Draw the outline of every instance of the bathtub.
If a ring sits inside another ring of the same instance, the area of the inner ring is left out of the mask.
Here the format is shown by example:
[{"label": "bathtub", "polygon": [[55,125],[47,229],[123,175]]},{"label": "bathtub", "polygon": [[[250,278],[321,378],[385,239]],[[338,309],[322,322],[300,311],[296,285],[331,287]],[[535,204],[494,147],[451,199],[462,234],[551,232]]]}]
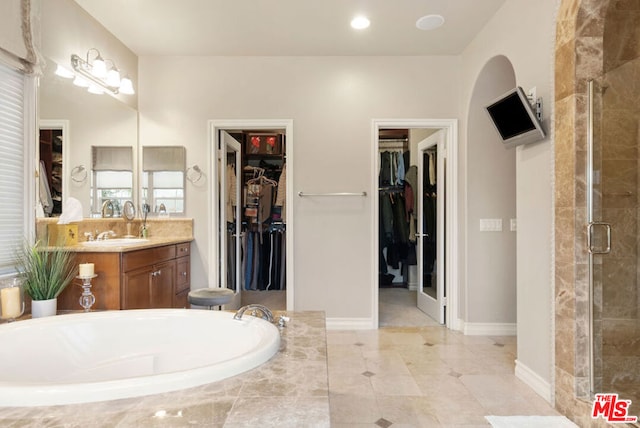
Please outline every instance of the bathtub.
[{"label": "bathtub", "polygon": [[150,309],[70,314],[22,321],[0,325],[0,406],[40,406],[91,402],[133,397],[183,389],[217,381],[236,375],[256,367],[269,360],[279,349],[280,335],[277,327],[264,320],[246,315],[240,320],[234,320],[232,312],[174,309]]}]

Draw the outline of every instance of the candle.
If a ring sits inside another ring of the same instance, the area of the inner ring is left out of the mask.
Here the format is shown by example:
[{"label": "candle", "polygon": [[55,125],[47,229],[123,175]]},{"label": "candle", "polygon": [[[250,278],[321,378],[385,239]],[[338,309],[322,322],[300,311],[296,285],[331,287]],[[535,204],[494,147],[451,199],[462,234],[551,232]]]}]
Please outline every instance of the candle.
[{"label": "candle", "polygon": [[2,318],[7,319],[14,319],[19,317],[22,313],[22,308],[20,292],[20,287],[10,287],[6,288],[0,289],[0,298],[1,302]]},{"label": "candle", "polygon": [[86,263],[82,264],[79,264],[79,276],[82,277],[89,277],[94,275],[94,264],[92,263]]}]

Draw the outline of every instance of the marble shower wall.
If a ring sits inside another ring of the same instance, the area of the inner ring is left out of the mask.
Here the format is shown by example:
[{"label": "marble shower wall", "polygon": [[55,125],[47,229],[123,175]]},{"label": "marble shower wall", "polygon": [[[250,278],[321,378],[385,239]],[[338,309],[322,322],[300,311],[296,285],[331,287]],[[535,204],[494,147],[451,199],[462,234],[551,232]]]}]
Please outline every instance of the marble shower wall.
[{"label": "marble shower wall", "polygon": [[626,399],[632,399],[631,414],[640,415],[640,350],[638,314],[639,301],[638,258],[638,237],[639,143],[638,132],[640,112],[640,1],[618,1],[611,2],[606,17],[604,35],[604,71],[602,98],[602,160],[603,218],[613,225],[612,233],[613,237],[611,254],[603,258],[602,273],[601,305],[596,309],[601,315],[602,353],[601,366],[596,366],[598,377],[602,377],[602,391],[616,391]]},{"label": "marble shower wall", "polygon": [[[639,372],[637,362],[630,360],[632,354],[639,355],[637,345],[629,341],[638,335],[638,320],[613,321],[610,316],[618,317],[622,311],[631,314],[634,303],[637,312],[638,294],[637,283],[637,197],[638,185],[637,124],[628,106],[638,105],[637,98],[640,92],[631,91],[628,84],[638,78],[627,80],[627,88],[619,89],[613,83],[639,74],[626,64],[640,52],[638,16],[640,9],[640,0],[561,0],[557,18],[555,84],[555,364],[555,404],[558,409],[582,427],[607,426],[602,420],[590,419],[588,330],[589,326],[589,270],[586,243],[586,181],[587,85],[589,80],[595,80],[597,93],[606,86],[602,97],[596,97],[595,111],[604,119],[595,123],[596,138],[602,138],[604,150],[594,152],[595,165],[603,168],[599,198],[595,200],[596,215],[613,216],[619,224],[613,232],[615,246],[609,260],[596,260],[595,278],[602,283],[625,283],[622,290],[601,289],[601,293],[596,293],[596,311],[602,313],[602,321],[596,323],[596,329],[602,327],[604,334],[595,334],[602,339],[597,356],[605,358],[607,370],[603,370],[601,382],[614,382],[621,388],[630,382],[629,376],[620,376],[622,366],[625,373]],[[631,325],[624,334],[610,336],[609,332],[622,326],[620,322]],[[615,108],[626,98],[636,99],[619,112]],[[604,37],[606,27],[611,28],[616,37]],[[610,353],[618,353],[612,361]],[[611,195],[607,193],[620,193],[625,196]],[[610,72],[603,78],[604,70]]]}]

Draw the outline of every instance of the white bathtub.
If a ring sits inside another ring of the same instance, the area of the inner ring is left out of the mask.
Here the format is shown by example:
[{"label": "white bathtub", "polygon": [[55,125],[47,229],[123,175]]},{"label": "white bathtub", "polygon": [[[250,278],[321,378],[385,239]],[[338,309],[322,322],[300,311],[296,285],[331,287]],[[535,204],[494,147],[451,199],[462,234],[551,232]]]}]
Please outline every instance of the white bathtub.
[{"label": "white bathtub", "polygon": [[278,328],[262,319],[246,315],[240,320],[233,320],[233,313],[202,310],[155,309],[147,310],[110,311],[62,315],[0,325],[0,406],[35,406],[80,403],[132,397],[171,391],[200,385],[221,380],[259,366],[271,358],[279,350],[280,338]]}]

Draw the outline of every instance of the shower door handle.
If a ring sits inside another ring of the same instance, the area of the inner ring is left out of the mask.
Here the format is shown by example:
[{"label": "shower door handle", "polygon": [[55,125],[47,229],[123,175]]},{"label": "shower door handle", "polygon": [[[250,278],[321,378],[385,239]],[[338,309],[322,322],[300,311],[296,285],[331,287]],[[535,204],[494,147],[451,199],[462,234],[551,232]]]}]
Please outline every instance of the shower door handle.
[{"label": "shower door handle", "polygon": [[[587,227],[587,244],[588,250],[590,254],[609,254],[611,251],[611,224],[604,222],[590,222]],[[606,247],[604,250],[594,249],[593,246],[593,234],[594,226],[601,226],[605,228],[606,232]]]}]

